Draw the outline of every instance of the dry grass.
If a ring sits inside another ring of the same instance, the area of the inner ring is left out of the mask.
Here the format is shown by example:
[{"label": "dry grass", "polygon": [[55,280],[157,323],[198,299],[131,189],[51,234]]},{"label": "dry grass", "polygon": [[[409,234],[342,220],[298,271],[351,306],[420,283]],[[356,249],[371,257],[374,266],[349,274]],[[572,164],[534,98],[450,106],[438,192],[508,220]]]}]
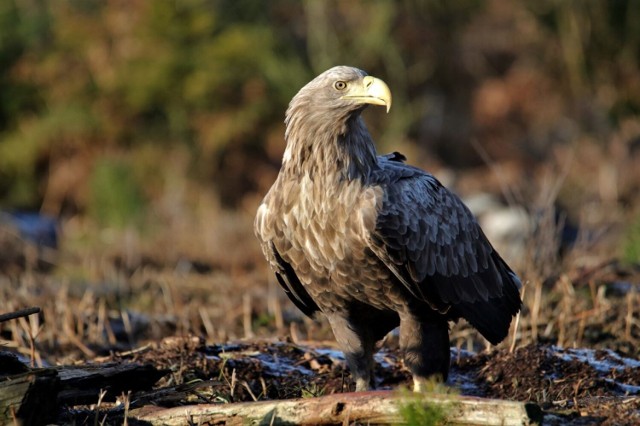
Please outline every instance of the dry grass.
[{"label": "dry grass", "polygon": [[[297,340],[333,340],[324,320],[312,321],[303,317],[285,297],[267,267],[252,231],[253,213],[261,197],[251,195],[237,211],[224,210],[209,192],[190,190],[190,197],[172,197],[181,201],[158,206],[144,231],[101,229],[78,217],[63,224],[64,242],[58,254],[44,253],[56,266],[49,272],[41,270],[32,246],[15,246],[25,260],[21,268],[7,269],[0,276],[0,312],[9,312],[28,306],[41,306],[42,314],[0,324],[0,345],[24,354],[35,366],[48,362],[70,362],[88,359],[113,351],[123,351],[172,335],[197,335],[214,342],[260,337],[287,336]],[[516,199],[532,199],[525,194],[540,194],[532,205],[539,218],[538,225],[527,237],[526,256],[513,262],[525,285],[523,292],[524,306],[502,346],[513,348],[540,341],[567,346],[611,347],[637,357],[640,344],[640,295],[636,290],[640,274],[634,267],[624,267],[612,260],[620,257],[619,245],[625,221],[639,209],[636,205],[623,209],[620,203],[602,196],[601,184],[583,185],[590,175],[604,176],[612,164],[622,178],[624,169],[636,174],[625,156],[609,154],[604,161],[597,161],[597,147],[585,143],[581,148],[558,153],[556,163],[534,171],[538,179],[505,182]],[[574,247],[560,256],[560,223],[554,220],[557,199],[561,198],[583,231]],[[478,351],[487,345],[463,320],[452,327],[452,345]],[[632,190],[634,183],[621,178],[614,187],[619,199]],[[563,194],[573,187],[590,209],[573,208],[577,201]],[[615,289],[619,282],[629,283],[630,291],[620,293]]]}]

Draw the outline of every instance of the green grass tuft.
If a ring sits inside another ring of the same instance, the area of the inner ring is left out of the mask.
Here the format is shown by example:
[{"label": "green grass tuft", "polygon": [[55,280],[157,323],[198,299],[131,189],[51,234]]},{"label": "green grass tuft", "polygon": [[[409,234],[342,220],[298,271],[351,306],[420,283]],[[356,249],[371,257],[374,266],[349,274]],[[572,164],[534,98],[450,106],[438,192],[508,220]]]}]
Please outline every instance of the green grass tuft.
[{"label": "green grass tuft", "polygon": [[433,404],[415,399],[402,405],[399,410],[402,419],[402,423],[410,426],[441,425],[445,423],[446,417],[446,409],[440,405]]},{"label": "green grass tuft", "polygon": [[640,263],[640,216],[632,222],[627,231],[624,246],[623,252],[624,260],[629,263],[634,264]]},{"label": "green grass tuft", "polygon": [[442,403],[437,404],[427,402],[421,397],[425,394],[456,394],[455,390],[445,385],[439,381],[436,380],[426,383],[424,392],[416,393],[406,389],[401,391],[401,395],[405,402],[399,408],[399,413],[402,419],[402,424],[413,426],[424,425],[441,425],[446,423],[448,406]]}]

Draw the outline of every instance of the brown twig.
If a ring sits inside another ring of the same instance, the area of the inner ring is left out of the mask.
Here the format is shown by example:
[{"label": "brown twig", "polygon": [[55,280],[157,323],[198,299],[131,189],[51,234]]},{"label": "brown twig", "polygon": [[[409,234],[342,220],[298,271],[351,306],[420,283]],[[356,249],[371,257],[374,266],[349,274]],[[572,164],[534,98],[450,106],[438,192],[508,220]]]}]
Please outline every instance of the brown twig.
[{"label": "brown twig", "polygon": [[30,307],[24,309],[0,315],[0,323],[3,322],[24,317],[41,312],[41,307]]}]

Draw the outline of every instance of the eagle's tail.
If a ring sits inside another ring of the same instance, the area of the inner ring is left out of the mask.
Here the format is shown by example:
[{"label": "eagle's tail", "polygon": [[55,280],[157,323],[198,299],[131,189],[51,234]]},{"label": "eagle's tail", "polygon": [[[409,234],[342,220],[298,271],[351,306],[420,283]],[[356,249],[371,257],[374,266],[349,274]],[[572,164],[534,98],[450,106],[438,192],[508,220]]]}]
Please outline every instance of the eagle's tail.
[{"label": "eagle's tail", "polygon": [[459,315],[464,318],[486,338],[490,342],[495,345],[499,343],[507,336],[512,319],[520,310],[522,303],[520,296],[521,281],[517,276],[494,251],[493,259],[495,262],[502,281],[502,295],[495,297],[491,297],[486,300],[478,300],[474,302],[461,302],[456,304],[454,308]]}]

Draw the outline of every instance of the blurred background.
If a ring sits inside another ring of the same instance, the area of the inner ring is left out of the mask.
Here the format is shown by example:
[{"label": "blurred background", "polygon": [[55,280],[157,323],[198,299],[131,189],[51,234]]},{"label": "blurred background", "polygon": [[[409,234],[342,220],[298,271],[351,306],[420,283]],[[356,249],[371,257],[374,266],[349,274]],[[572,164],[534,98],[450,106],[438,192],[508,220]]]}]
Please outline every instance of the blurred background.
[{"label": "blurred background", "polygon": [[[427,169],[466,200],[497,247],[528,284],[523,319],[514,335],[523,342],[544,339],[566,344],[584,343],[591,324],[616,323],[615,331],[605,331],[633,353],[640,331],[637,291],[640,248],[640,2],[631,1],[397,1],[191,0],[169,1],[4,0],[0,8],[0,313],[39,303],[45,314],[1,329],[5,345],[21,348],[34,341],[49,355],[62,348],[89,358],[102,350],[174,333],[196,333],[213,340],[303,332],[311,339],[322,324],[303,319],[278,289],[253,237],[252,222],[255,210],[277,174],[284,147],[284,113],[291,97],[314,76],[336,64],[354,65],[386,81],[395,97],[390,114],[370,108],[364,115],[380,152],[401,151],[409,163]],[[620,287],[620,314],[611,320],[607,306],[611,286]],[[478,347],[469,333],[461,332],[456,344]]]}]

